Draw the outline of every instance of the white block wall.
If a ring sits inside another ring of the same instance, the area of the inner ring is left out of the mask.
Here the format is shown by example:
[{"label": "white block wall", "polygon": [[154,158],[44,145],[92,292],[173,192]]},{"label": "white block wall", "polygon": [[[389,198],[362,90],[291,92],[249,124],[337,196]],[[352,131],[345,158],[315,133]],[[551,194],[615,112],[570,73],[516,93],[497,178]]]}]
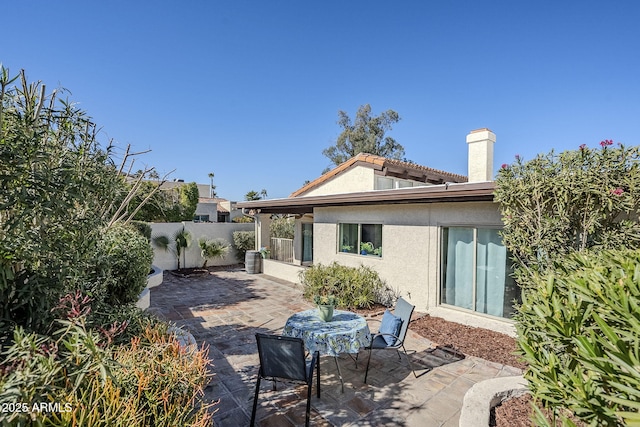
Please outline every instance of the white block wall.
[{"label": "white block wall", "polygon": [[[225,240],[231,245],[233,245],[233,231],[254,231],[254,223],[203,223],[184,222],[180,223],[151,223],[152,231],[152,238],[159,235],[166,235],[172,243],[173,235],[183,227],[192,234],[191,246],[185,250],[181,256],[181,267],[186,268],[201,267],[204,261],[200,254],[200,249],[198,245],[198,240],[202,237],[209,239],[215,239],[220,238]],[[173,252],[169,251],[164,251],[154,247],[154,257],[153,264],[165,270],[173,270],[177,269],[177,259]],[[232,246],[224,259],[210,259],[206,265],[210,266],[230,265],[238,263],[233,247]]]}]

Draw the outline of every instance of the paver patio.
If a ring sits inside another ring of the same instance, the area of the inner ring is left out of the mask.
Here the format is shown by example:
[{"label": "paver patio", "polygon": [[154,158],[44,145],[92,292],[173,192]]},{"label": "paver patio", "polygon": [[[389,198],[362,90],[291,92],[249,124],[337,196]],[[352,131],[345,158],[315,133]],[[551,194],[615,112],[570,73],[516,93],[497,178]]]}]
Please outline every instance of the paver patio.
[{"label": "paver patio", "polygon": [[[220,427],[249,425],[259,362],[255,337],[256,332],[280,334],[289,315],[314,307],[302,298],[301,287],[261,274],[248,274],[240,267],[212,272],[205,276],[182,278],[165,272],[163,284],[152,289],[150,310],[192,333],[199,344],[208,344],[214,377],[205,391],[206,399],[219,400],[213,422]],[[339,358],[345,386],[342,394],[335,363],[332,357],[321,357],[321,399],[316,398],[314,381],[311,426],[457,426],[464,393],[475,383],[486,379],[520,374],[520,370],[472,357],[462,358],[438,349],[428,340],[408,330],[406,347],[418,376],[412,374],[404,357],[400,361],[395,351],[378,351],[373,354],[367,385],[363,383],[367,351],[360,351],[358,368],[347,354]],[[278,390],[274,392],[270,381],[263,381],[259,398],[256,425],[261,426],[292,426],[304,424],[306,387],[278,382]],[[379,323],[373,317],[369,321],[372,332],[376,332]]]}]

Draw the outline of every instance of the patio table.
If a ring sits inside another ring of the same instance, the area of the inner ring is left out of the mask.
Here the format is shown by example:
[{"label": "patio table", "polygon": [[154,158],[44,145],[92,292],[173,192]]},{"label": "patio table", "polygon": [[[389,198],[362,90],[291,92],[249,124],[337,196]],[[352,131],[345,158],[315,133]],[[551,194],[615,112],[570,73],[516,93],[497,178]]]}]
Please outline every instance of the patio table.
[{"label": "patio table", "polygon": [[344,392],[344,383],[337,357],[340,353],[357,354],[361,348],[367,348],[371,340],[370,330],[365,319],[355,313],[341,310],[334,310],[333,320],[326,322],[320,319],[318,309],[312,309],[293,314],[287,321],[283,331],[283,336],[302,338],[308,351],[312,353],[316,352],[320,355],[333,356],[337,367],[343,390]]}]

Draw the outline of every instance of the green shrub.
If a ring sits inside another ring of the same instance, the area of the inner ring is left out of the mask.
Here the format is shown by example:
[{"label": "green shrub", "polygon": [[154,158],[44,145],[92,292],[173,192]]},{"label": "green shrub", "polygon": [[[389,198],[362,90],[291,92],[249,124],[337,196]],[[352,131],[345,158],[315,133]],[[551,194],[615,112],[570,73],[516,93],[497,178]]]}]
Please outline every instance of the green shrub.
[{"label": "green shrub", "polygon": [[[523,302],[517,317],[518,343],[529,366],[525,374],[534,397],[556,412],[565,424],[560,408],[565,407],[589,425],[638,425],[640,421],[640,334],[640,250],[619,250],[615,251],[576,253],[563,259],[557,259],[545,275],[534,274],[533,287],[527,287],[523,295]],[[539,415],[538,425],[548,425]]]},{"label": "green shrub", "polygon": [[126,304],[135,302],[146,285],[153,258],[153,251],[147,240],[134,229],[130,227],[116,224],[105,231],[98,245],[99,260],[105,280],[106,288],[106,303],[114,305]]},{"label": "green shrub", "polygon": [[21,328],[16,329],[14,344],[5,352],[7,356],[3,374],[0,378],[0,403],[26,403],[30,407],[41,402],[59,402],[64,411],[48,413],[0,413],[0,422],[10,425],[30,425],[32,415],[34,425],[71,426],[168,426],[211,426],[211,416],[208,412],[208,405],[202,401],[203,390],[209,380],[207,369],[209,363],[206,350],[187,350],[180,347],[177,341],[166,333],[166,325],[147,327],[140,337],[134,338],[126,346],[106,347],[102,336],[85,328],[81,318],[64,322],[65,327],[52,338],[23,333]]},{"label": "green shrub", "polygon": [[270,227],[270,233],[271,237],[275,238],[279,238],[294,239],[294,227],[295,223],[293,218],[288,217],[284,216],[279,216],[271,219]]},{"label": "green shrub", "polygon": [[515,262],[516,277],[522,285],[526,285],[528,271],[542,271],[558,257],[572,252],[593,249],[640,248],[640,150],[640,146],[626,147],[620,144],[614,146],[611,140],[601,141],[599,149],[590,149],[583,144],[579,149],[556,153],[542,154],[527,162],[518,156],[513,164],[504,164],[497,174],[495,200],[500,206],[504,228],[502,234],[503,241]]},{"label": "green shrub", "polygon": [[357,268],[344,266],[334,262],[329,265],[316,264],[300,273],[300,279],[304,288],[303,294],[306,299],[311,300],[317,295],[332,295],[336,297],[338,307],[349,308],[357,308],[370,307],[374,302],[378,302],[378,297],[386,287],[385,282],[381,280],[377,272],[369,267],[361,265]]},{"label": "green shrub", "polygon": [[142,235],[149,241],[151,240],[152,228],[149,224],[149,223],[142,221],[131,221],[130,224]]},{"label": "green shrub", "polygon": [[243,215],[243,216],[234,217],[232,220],[233,223],[251,223],[255,221],[253,217],[247,215]]},{"label": "green shrub", "polygon": [[[106,278],[99,264],[97,247],[102,238],[101,231],[117,222],[127,222],[139,204],[128,203],[130,187],[115,164],[111,146],[103,148],[97,139],[99,129],[75,103],[55,96],[59,91],[47,93],[42,83],[28,83],[24,72],[10,78],[9,71],[0,64],[0,189],[0,265],[0,342],[12,339],[14,326],[21,326],[29,331],[46,332],[53,319],[51,311],[59,299],[70,291],[80,290],[90,293],[95,300],[104,296]],[[131,165],[130,153],[116,161],[126,170],[126,165]],[[142,260],[131,265],[146,262]]]},{"label": "green shrub", "polygon": [[244,263],[246,251],[255,249],[255,231],[234,231],[233,236],[234,246],[236,250],[236,256],[239,261]]}]

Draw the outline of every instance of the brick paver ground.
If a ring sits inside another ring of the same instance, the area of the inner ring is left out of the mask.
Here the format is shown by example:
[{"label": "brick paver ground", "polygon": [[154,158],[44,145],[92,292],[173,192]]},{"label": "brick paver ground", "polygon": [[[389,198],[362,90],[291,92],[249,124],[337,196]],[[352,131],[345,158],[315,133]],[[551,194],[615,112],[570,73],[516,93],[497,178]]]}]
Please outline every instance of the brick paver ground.
[{"label": "brick paver ground", "polygon": [[[214,376],[205,391],[207,400],[219,400],[213,422],[219,427],[249,425],[259,362],[255,338],[257,332],[280,334],[288,317],[297,312],[313,307],[302,298],[301,289],[294,284],[260,274],[248,274],[240,267],[212,272],[208,275],[184,278],[165,272],[163,284],[151,290],[151,311],[191,332],[199,343],[208,345]],[[321,358],[321,399],[316,398],[314,382],[311,426],[457,426],[464,393],[475,383],[486,379],[521,374],[518,369],[489,362],[474,357],[460,358],[437,349],[426,339],[410,331],[405,344],[419,378],[413,376],[403,355],[400,361],[394,351],[377,351],[372,358],[368,383],[364,384],[364,363],[355,364],[348,355],[338,358],[346,386],[342,394],[334,359],[329,357]],[[269,381],[262,381],[257,414],[257,426],[304,426],[306,387],[279,383],[275,393]],[[379,322],[368,318],[372,332],[376,332]],[[365,362],[368,352],[361,351],[358,359]]]}]

